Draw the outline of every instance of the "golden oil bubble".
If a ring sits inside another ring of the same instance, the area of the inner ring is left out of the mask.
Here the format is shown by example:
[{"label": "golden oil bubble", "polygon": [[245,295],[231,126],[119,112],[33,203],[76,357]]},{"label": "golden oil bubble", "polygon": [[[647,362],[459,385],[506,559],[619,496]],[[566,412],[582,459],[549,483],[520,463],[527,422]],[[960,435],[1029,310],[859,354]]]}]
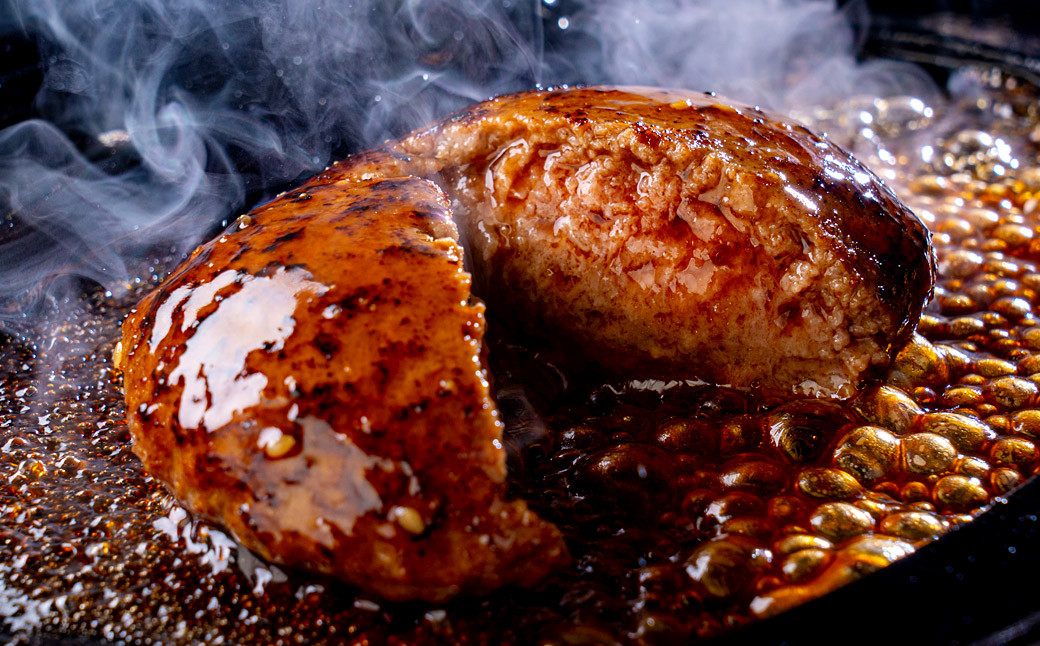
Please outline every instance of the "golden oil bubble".
[{"label": "golden oil bubble", "polygon": [[850,559],[861,559],[881,567],[892,563],[914,552],[913,545],[894,537],[874,535],[857,538],[851,541],[839,551],[839,558]]},{"label": "golden oil bubble", "polygon": [[1014,434],[1034,440],[1040,440],[1040,410],[1030,409],[1018,411],[1012,414],[1010,420],[1010,426],[1011,430]]},{"label": "golden oil bubble", "polygon": [[801,515],[805,508],[805,504],[799,497],[792,495],[780,495],[772,498],[767,502],[767,511],[769,518],[780,524],[784,524]]},{"label": "golden oil bubble", "polygon": [[973,208],[964,208],[957,210],[958,215],[966,221],[975,229],[981,232],[988,232],[999,224],[1000,220],[999,214],[991,209],[975,207]]},{"label": "golden oil bubble", "polygon": [[923,314],[918,322],[917,331],[927,338],[933,338],[937,336],[946,336],[949,329],[948,323],[942,318],[927,314]]},{"label": "golden oil bubble", "polygon": [[[946,253],[940,261],[940,270],[943,276],[951,278],[965,278],[973,274],[978,271],[984,262],[984,258],[977,252],[960,249]],[[1040,276],[1037,281],[1040,282]]]},{"label": "golden oil bubble", "polygon": [[972,336],[985,334],[987,328],[984,322],[978,317],[973,315],[961,316],[956,318],[951,321],[949,326],[950,334],[957,338],[967,338]]},{"label": "golden oil bubble", "polygon": [[977,373],[986,378],[995,378],[1015,374],[1017,370],[1016,366],[1012,363],[1005,360],[991,357],[987,357],[979,360],[975,363],[975,369]]},{"label": "golden oil bubble", "polygon": [[934,403],[937,398],[936,392],[931,388],[923,386],[919,386],[911,390],[910,394],[920,405],[929,405]]},{"label": "golden oil bubble", "polygon": [[957,242],[975,234],[975,229],[968,221],[961,218],[952,217],[943,220],[938,226],[936,230],[941,233],[948,235],[953,242]]},{"label": "golden oil bubble", "polygon": [[904,485],[900,492],[900,498],[906,502],[911,503],[925,501],[930,501],[931,497],[931,492],[927,485],[921,482],[914,481]]},{"label": "golden oil bubble", "polygon": [[883,385],[869,390],[854,403],[853,407],[869,424],[882,427],[897,434],[907,431],[919,415],[923,413],[923,409],[910,397],[900,389],[887,385]]},{"label": "golden oil bubble", "polygon": [[1035,444],[1030,440],[1019,437],[1005,437],[994,442],[989,451],[989,460],[996,467],[1009,467],[1023,473],[1030,473],[1032,469],[1040,459],[1040,455]]},{"label": "golden oil bubble", "polygon": [[729,420],[721,425],[719,432],[719,450],[724,454],[733,454],[752,450],[760,443],[762,435],[761,429],[757,425],[738,420]]},{"label": "golden oil bubble", "polygon": [[[991,335],[993,330],[993,329],[1006,328],[1009,324],[1008,320],[1000,313],[993,311],[987,311],[982,314],[982,320],[987,327],[991,329]],[[983,372],[982,374],[987,374]]]},{"label": "golden oil bubble", "polygon": [[833,541],[841,541],[864,533],[873,529],[875,522],[871,514],[849,503],[843,502],[829,502],[818,506],[810,517],[809,521],[812,527],[821,535]]},{"label": "golden oil bubble", "polygon": [[939,515],[926,511],[904,511],[887,515],[880,523],[879,529],[882,533],[908,540],[917,541],[940,535],[946,532],[948,526]]},{"label": "golden oil bubble", "polygon": [[783,556],[802,550],[810,549],[827,550],[833,548],[833,543],[825,538],[811,534],[792,534],[783,537],[774,543],[774,552]]},{"label": "golden oil bubble", "polygon": [[786,468],[775,462],[764,459],[742,459],[719,472],[718,479],[725,489],[743,491],[761,495],[768,495],[779,492],[786,485],[789,476]]},{"label": "golden oil bubble", "polygon": [[812,598],[816,598],[881,568],[913,551],[912,545],[891,537],[874,536],[854,539],[837,553],[831,563],[808,583],[783,587],[759,595],[751,604],[752,613],[757,617],[765,617],[772,616]]},{"label": "golden oil bubble", "polygon": [[940,175],[933,175],[932,174],[914,177],[909,184],[909,190],[916,195],[927,194],[936,195],[944,193],[950,186],[946,178]]},{"label": "golden oil bubble", "polygon": [[973,417],[949,412],[939,412],[922,415],[914,429],[918,432],[937,435],[948,440],[958,452],[967,452],[979,450],[994,434],[990,428]]},{"label": "golden oil bubble", "polygon": [[942,313],[947,316],[954,316],[976,312],[978,309],[978,305],[969,295],[956,293],[954,294],[948,294],[936,297]]},{"label": "golden oil bubble", "polygon": [[964,375],[958,379],[958,384],[972,386],[983,386],[988,383],[988,379],[981,375],[973,373]]},{"label": "golden oil bubble", "polygon": [[1015,357],[1009,356],[1018,349],[1018,345],[1017,341],[1009,330],[997,329],[992,329],[987,332],[989,348],[992,352],[1006,356],[1010,361]]},{"label": "golden oil bubble", "polygon": [[829,402],[807,401],[795,401],[783,405],[775,409],[765,418],[763,425],[770,441],[789,461],[797,464],[813,461],[818,458],[837,430],[851,422],[853,418],[841,407]]},{"label": "golden oil bubble", "polygon": [[863,482],[870,482],[880,479],[895,467],[899,459],[901,445],[899,439],[887,430],[876,426],[860,426],[847,433],[839,442],[834,454],[835,463]]},{"label": "golden oil bubble", "polygon": [[768,565],[768,558],[758,543],[738,536],[711,540],[697,547],[686,561],[685,570],[689,579],[695,583],[698,590],[705,596],[718,599],[726,599],[734,597],[749,589],[757,574]]},{"label": "golden oil bubble", "polygon": [[935,507],[933,503],[929,501],[926,500],[922,501],[918,501],[905,505],[909,508],[912,509],[928,511],[935,511]]},{"label": "golden oil bubble", "polygon": [[985,386],[983,393],[987,401],[1005,410],[1018,409],[1032,404],[1038,393],[1038,386],[1029,380],[1014,376],[1007,376],[995,379]]},{"label": "golden oil bubble", "polygon": [[31,481],[36,480],[47,474],[47,467],[42,461],[30,458],[21,461],[18,465],[15,475]]},{"label": "golden oil bubble", "polygon": [[946,390],[942,396],[942,405],[954,408],[963,407],[972,408],[983,402],[982,388],[978,386],[954,386]]},{"label": "golden oil bubble", "polygon": [[720,526],[719,530],[721,534],[730,535],[737,535],[744,536],[758,540],[767,541],[775,534],[777,529],[774,523],[760,516],[741,516],[727,520]]},{"label": "golden oil bubble", "polygon": [[1037,302],[1038,295],[1037,291],[1025,286],[1020,286],[1012,295],[1026,300],[1031,303]]},{"label": "golden oil bubble", "polygon": [[781,562],[781,571],[785,579],[791,583],[797,583],[810,578],[831,561],[833,554],[827,550],[809,548],[792,553]]},{"label": "golden oil bubble", "polygon": [[990,307],[996,312],[1012,321],[1018,321],[1032,314],[1032,307],[1030,303],[1023,298],[1008,296],[1004,296],[999,298],[991,303]]},{"label": "golden oil bubble", "polygon": [[832,500],[849,500],[860,496],[863,492],[862,487],[857,480],[847,473],[838,469],[824,468],[811,468],[800,471],[796,479],[796,487],[800,493],[809,497]]},{"label": "golden oil bubble", "polygon": [[[986,417],[983,420],[989,427],[999,434],[1008,434],[1011,430],[1011,425],[1010,418],[1005,415],[994,414]],[[982,406],[979,407],[981,410]]]},{"label": "golden oil bubble", "polygon": [[764,506],[763,501],[756,496],[745,492],[730,492],[710,501],[701,516],[720,525],[733,518],[742,516],[759,514]]},{"label": "golden oil bubble", "polygon": [[698,488],[686,492],[680,505],[680,512],[691,519],[702,515],[707,507],[716,496],[716,492],[712,489]]},{"label": "golden oil bubble", "polygon": [[1010,246],[1004,240],[990,238],[983,241],[980,247],[981,250],[987,252],[993,252],[1002,253],[1009,250]]},{"label": "golden oil bubble", "polygon": [[935,347],[946,363],[951,377],[969,372],[975,360],[968,353],[959,348],[943,344],[939,344]]},{"label": "golden oil bubble", "polygon": [[980,478],[985,478],[988,474],[991,468],[989,464],[981,458],[974,456],[963,456],[955,462],[954,470],[956,473],[970,477]]},{"label": "golden oil bubble", "polygon": [[989,305],[995,297],[992,287],[987,283],[976,283],[965,289],[964,293],[970,297],[978,306],[985,307]]},{"label": "golden oil bubble", "polygon": [[933,489],[933,499],[937,505],[954,510],[964,511],[976,509],[986,504],[990,498],[977,478],[970,478],[960,475],[948,475],[939,479]]},{"label": "golden oil bubble", "polygon": [[972,521],[975,517],[970,513],[956,513],[948,512],[944,514],[945,519],[950,523],[951,527],[955,527]]},{"label": "golden oil bubble", "polygon": [[992,349],[995,353],[1004,355],[1010,360],[1014,362],[1018,362],[1029,356],[1029,352],[1021,347],[1016,335],[1012,334],[1008,338],[997,341],[992,344]]},{"label": "golden oil bubble", "polygon": [[1018,279],[1023,288],[1029,289],[1035,292],[1040,292],[1040,272],[1037,272],[1035,268],[1031,268],[1028,272],[1025,273]]},{"label": "golden oil bubble", "polygon": [[888,512],[888,504],[875,499],[864,497],[853,502],[854,505],[863,510],[871,514],[876,520],[881,518]]},{"label": "golden oil bubble", "polygon": [[1014,278],[1018,277],[1023,272],[1023,268],[1021,264],[1014,260],[1004,257],[1002,253],[989,253],[985,259],[980,269],[990,275],[982,278],[990,282],[996,281],[997,277]]},{"label": "golden oil bubble", "polygon": [[998,495],[1002,495],[1007,493],[1022,484],[1023,478],[1019,472],[1013,469],[1004,467],[994,469],[989,475],[988,480],[989,484],[994,493]]},{"label": "golden oil bubble", "polygon": [[904,468],[910,473],[925,475],[941,473],[949,467],[957,456],[957,450],[948,439],[932,433],[916,433],[902,438],[904,461]]},{"label": "golden oil bubble", "polygon": [[1020,291],[1020,286],[1016,281],[1008,278],[1002,278],[992,282],[990,286],[994,295],[998,297],[1017,297]]},{"label": "golden oil bubble", "polygon": [[[1018,362],[1017,369],[1019,375],[1028,376],[1040,374],[1040,354],[1031,354],[1024,357]],[[1032,341],[1027,342],[1032,344]]]},{"label": "golden oil bubble", "polygon": [[[672,419],[660,425],[655,438],[655,443],[668,451],[689,455],[698,455],[709,454],[718,450],[718,434],[711,431],[708,425],[701,420],[685,419]],[[597,430],[593,429],[592,438],[602,434]]]}]

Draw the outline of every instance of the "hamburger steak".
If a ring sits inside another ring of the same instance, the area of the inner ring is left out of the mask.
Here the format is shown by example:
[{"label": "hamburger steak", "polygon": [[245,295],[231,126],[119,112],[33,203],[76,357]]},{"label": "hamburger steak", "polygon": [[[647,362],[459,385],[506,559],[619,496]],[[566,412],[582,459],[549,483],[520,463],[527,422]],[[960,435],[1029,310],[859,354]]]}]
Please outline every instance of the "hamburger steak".
[{"label": "hamburger steak", "polygon": [[518,326],[614,373],[643,377],[697,379],[783,396],[851,396],[862,378],[887,366],[890,356],[911,335],[930,292],[935,270],[926,229],[866,168],[826,140],[754,109],[722,104],[712,96],[672,91],[594,88],[530,92],[490,100],[382,147],[350,158],[239,220],[223,235],[198,249],[129,315],[116,362],[124,372],[129,428],[144,466],[196,512],[228,527],[243,544],[271,561],[331,574],[390,600],[440,600],[510,584],[531,585],[569,558],[558,530],[506,494],[502,425],[489,391],[483,352],[483,304],[472,294],[454,219],[458,223],[481,298]]}]

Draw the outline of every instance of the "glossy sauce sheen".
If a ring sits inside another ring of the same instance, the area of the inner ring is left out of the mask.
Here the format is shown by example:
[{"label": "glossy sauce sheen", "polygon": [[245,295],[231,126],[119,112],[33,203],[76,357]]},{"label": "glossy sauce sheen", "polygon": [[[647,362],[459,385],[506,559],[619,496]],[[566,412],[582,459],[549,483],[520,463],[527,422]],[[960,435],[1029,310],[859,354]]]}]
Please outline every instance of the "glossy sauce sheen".
[{"label": "glossy sauce sheen", "polygon": [[367,182],[348,188],[316,187],[290,194],[252,213],[252,221],[202,247],[157,290],[143,301],[125,323],[125,379],[130,428],[143,464],[199,514],[219,520],[250,548],[273,561],[336,575],[388,598],[442,599],[459,592],[479,593],[507,582],[527,585],[567,559],[556,528],[542,522],[520,502],[504,501],[505,454],[500,441],[501,430],[480,359],[484,326],[483,305],[469,295],[469,281],[442,193],[418,178]]}]

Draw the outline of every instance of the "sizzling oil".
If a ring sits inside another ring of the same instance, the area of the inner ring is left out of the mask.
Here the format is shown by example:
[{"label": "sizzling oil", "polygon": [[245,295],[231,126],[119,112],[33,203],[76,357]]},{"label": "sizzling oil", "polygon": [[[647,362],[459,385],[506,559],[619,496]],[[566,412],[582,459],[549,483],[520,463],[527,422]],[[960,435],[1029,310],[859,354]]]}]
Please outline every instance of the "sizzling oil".
[{"label": "sizzling oil", "polygon": [[1034,89],[992,71],[975,75],[983,91],[943,120],[928,106],[912,98],[862,101],[806,116],[866,159],[932,228],[942,277],[913,341],[900,353],[887,376],[846,406],[802,400],[778,406],[751,393],[678,382],[597,383],[557,374],[549,359],[499,338],[491,345],[500,403],[510,425],[512,490],[565,532],[574,565],[532,591],[513,590],[445,605],[387,605],[332,582],[262,564],[216,527],[193,521],[142,468],[129,449],[120,384],[110,362],[122,317],[146,286],[119,300],[95,292],[56,321],[46,348],[3,339],[0,395],[0,634],[24,641],[34,634],[82,635],[102,640],[148,643],[667,643],[721,632],[803,602],[899,559],[972,518],[1034,474],[1040,464],[1040,326],[1033,309],[1040,304],[1040,172],[1032,145],[1040,131],[1040,106]]}]

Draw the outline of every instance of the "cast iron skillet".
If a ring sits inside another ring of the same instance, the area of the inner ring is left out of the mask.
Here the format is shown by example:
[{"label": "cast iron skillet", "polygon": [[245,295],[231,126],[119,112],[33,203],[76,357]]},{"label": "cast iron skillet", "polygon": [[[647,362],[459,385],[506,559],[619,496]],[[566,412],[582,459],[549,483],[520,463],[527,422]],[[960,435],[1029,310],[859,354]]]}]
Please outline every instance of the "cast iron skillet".
[{"label": "cast iron skillet", "polygon": [[[1028,644],[1040,641],[1040,597],[1035,582],[1040,580],[1040,480],[1034,479],[970,523],[879,572],[772,619],[759,622],[712,640],[711,644],[911,643],[918,644]],[[933,2],[907,9],[904,2],[871,1],[872,18],[864,25],[863,56],[904,60],[920,64],[941,83],[956,69],[968,65],[995,66],[1040,85],[1040,23],[1031,4]],[[33,116],[33,98],[43,78],[36,43],[19,34],[0,35],[0,129]],[[121,152],[72,136],[103,165],[116,169],[134,161],[121,156]],[[36,636],[28,643],[87,646],[98,643],[89,639]],[[953,11],[961,27],[950,31],[936,12]],[[254,202],[282,187],[251,186],[250,197]],[[978,39],[965,27],[965,17],[977,19]],[[1004,30],[1008,38],[995,45],[993,34]],[[347,141],[341,156],[351,152]],[[4,235],[16,235],[9,227]],[[1,208],[0,216],[11,217]]]}]

